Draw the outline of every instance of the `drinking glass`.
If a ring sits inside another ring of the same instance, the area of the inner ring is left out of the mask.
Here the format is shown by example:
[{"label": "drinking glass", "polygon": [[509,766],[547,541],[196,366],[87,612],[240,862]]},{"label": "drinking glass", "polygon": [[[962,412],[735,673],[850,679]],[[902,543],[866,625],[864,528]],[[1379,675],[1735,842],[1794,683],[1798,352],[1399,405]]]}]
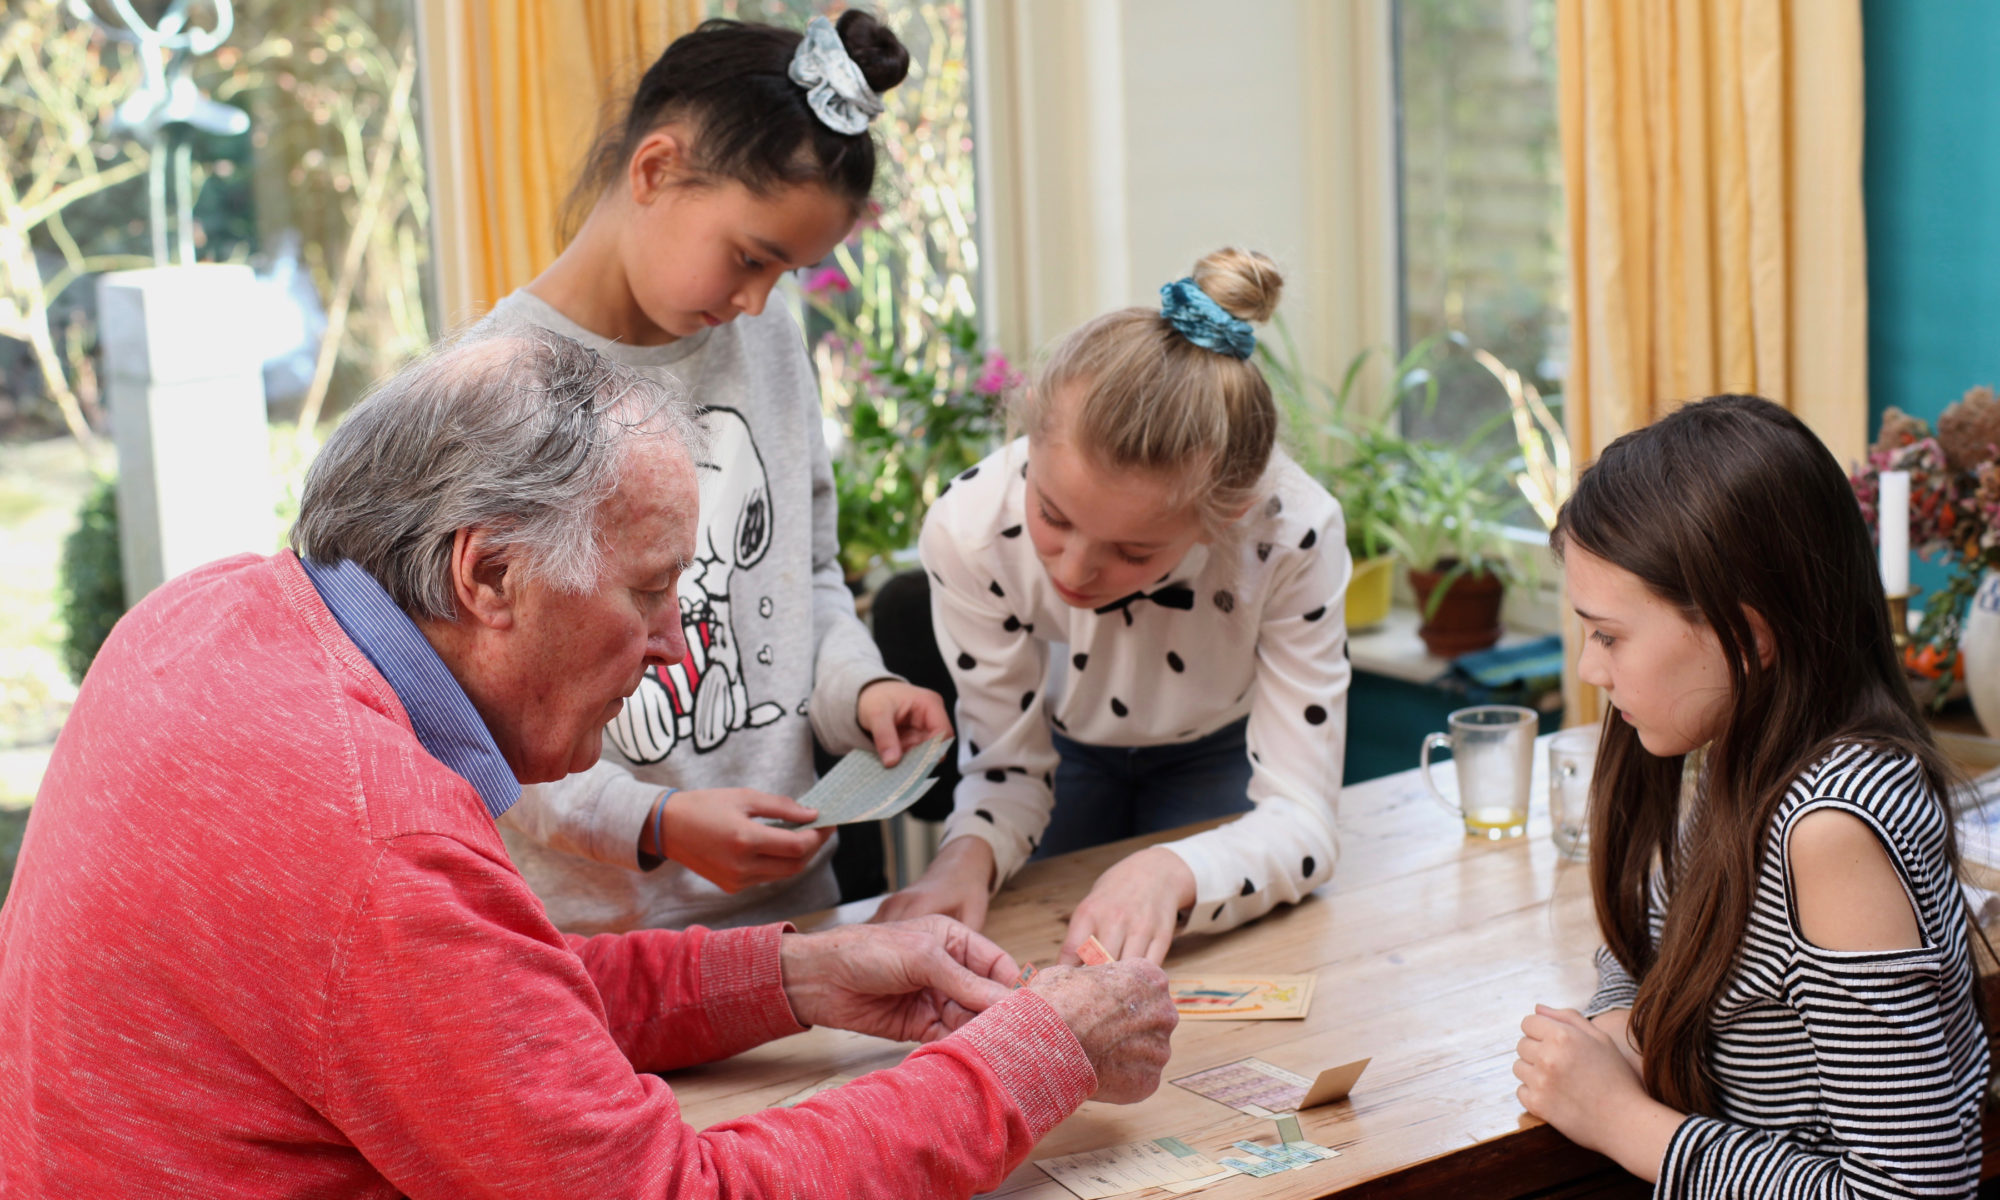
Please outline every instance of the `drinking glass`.
[{"label": "drinking glass", "polygon": [[1429,759],[1434,748],[1450,749],[1457,776],[1459,797],[1456,807],[1468,835],[1497,840],[1518,837],[1524,833],[1529,809],[1534,747],[1540,714],[1523,706],[1484,705],[1453,711],[1448,718],[1449,733],[1427,734],[1420,751],[1420,772],[1433,796],[1448,808],[1454,807],[1431,780]]},{"label": "drinking glass", "polygon": [[1555,735],[1548,744],[1549,766],[1549,801],[1553,841],[1559,852],[1567,859],[1582,861],[1588,858],[1588,814],[1590,790],[1601,727],[1592,725],[1567,730]]}]

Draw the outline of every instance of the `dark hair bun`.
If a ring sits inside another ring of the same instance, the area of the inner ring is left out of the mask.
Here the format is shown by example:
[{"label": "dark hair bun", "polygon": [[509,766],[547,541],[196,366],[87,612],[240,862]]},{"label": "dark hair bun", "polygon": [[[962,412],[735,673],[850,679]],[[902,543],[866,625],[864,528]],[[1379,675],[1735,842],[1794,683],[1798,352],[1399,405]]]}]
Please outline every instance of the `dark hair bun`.
[{"label": "dark hair bun", "polygon": [[872,89],[879,93],[892,89],[905,80],[909,72],[910,54],[895,33],[869,13],[858,8],[850,8],[837,19],[836,29],[849,56],[855,63]]}]

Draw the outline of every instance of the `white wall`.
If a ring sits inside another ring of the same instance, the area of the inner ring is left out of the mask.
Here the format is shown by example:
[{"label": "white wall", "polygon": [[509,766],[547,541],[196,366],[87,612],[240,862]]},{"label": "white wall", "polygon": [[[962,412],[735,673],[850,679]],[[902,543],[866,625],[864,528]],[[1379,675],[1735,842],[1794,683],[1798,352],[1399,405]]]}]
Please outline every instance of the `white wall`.
[{"label": "white wall", "polygon": [[1001,344],[1014,353],[1033,351],[1093,314],[1125,304],[1156,304],[1159,285],[1187,273],[1200,255],[1221,245],[1244,245],[1269,253],[1287,273],[1282,315],[1316,371],[1328,378],[1361,346],[1392,341],[1396,329],[1393,141],[1387,0],[975,0],[974,69],[981,134],[982,235],[987,245],[987,300]]}]

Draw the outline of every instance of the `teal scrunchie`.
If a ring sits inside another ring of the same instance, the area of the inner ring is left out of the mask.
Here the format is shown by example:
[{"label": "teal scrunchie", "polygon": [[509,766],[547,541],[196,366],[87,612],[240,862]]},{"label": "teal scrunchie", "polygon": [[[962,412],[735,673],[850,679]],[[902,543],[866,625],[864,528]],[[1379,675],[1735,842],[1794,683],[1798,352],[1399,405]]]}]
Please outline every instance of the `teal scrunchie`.
[{"label": "teal scrunchie", "polygon": [[1228,313],[1189,276],[1161,286],[1161,314],[1177,332],[1197,346],[1242,360],[1250,358],[1256,345],[1255,332],[1251,324]]}]

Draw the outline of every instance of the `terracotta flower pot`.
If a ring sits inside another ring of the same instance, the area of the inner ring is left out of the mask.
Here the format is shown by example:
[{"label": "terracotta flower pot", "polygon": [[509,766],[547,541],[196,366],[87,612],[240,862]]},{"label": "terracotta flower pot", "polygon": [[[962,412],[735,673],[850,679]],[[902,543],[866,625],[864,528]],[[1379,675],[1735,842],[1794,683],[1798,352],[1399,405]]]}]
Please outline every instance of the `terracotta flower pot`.
[{"label": "terracotta flower pot", "polygon": [[[1452,581],[1433,614],[1420,625],[1419,634],[1430,653],[1439,657],[1449,658],[1493,646],[1501,636],[1500,614],[1506,585],[1500,577],[1490,573],[1466,574]],[[1445,561],[1432,571],[1410,570],[1409,577],[1420,613],[1428,610],[1432,594],[1454,563]]]}]

